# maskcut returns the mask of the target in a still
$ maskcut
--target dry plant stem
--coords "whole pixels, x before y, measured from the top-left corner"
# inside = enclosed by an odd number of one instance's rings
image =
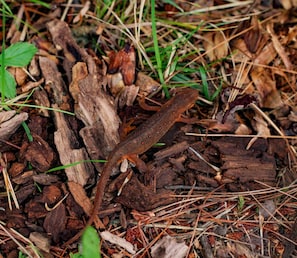
[[[5,186],[7,194],[8,202],[10,210],[12,210],[11,196],[13,200],[16,208],[18,209],[20,208],[18,202],[17,198],[16,196],[11,182],[7,171],[7,163],[4,156],[3,158],[1,154],[0,158],[0,162],[2,169],[3,176],[5,184]]]
[[[73,0],[68,0],[68,1],[65,8],[62,16],[60,20],[63,21],[64,21],[70,8],[71,3],[72,5]]]
[[[135,46],[135,48],[139,50],[141,53],[141,54],[145,59],[151,70],[155,73],[155,69],[149,57],[148,57],[144,47],[138,39],[133,35],[129,29],[126,24],[124,24],[120,17],[113,11],[111,10],[108,11],[116,18],[119,23],[118,25],[113,25],[107,22],[106,21],[105,19],[98,19],[98,18],[93,16],[89,16],[89,17],[99,21],[105,25],[109,28],[117,30],[119,30],[131,40]],[[141,25],[142,24],[137,25],[140,27]],[[87,13],[86,16],[87,17],[88,17]]]
[[[189,147],[189,151],[190,150],[200,159],[204,162],[210,167],[214,170],[219,173],[221,172],[221,169],[213,165],[206,161],[200,153],[192,148],[193,147]]]
[[[168,227],[165,226],[161,232],[145,247],[144,250],[141,250],[142,254],[138,257],[140,258],[147,257],[144,255],[149,254],[149,249],[165,234],[166,234],[166,232],[168,228]],[[169,226],[169,223],[166,225]],[[144,235],[145,234],[141,235],[144,236]]]
[[[296,136],[288,136],[284,135],[284,136],[273,135],[265,136],[266,137],[259,135],[247,135],[223,134],[205,134],[191,133],[187,133],[185,134],[190,136],[205,137],[226,137],[243,138],[251,138],[255,137],[262,138],[282,139],[296,139]]]
[[[226,9],[236,7],[240,7],[249,5],[254,3],[254,1],[238,1],[240,2],[234,1],[236,2],[224,4],[215,6],[213,6],[205,8],[195,9],[195,10],[183,13],[181,14],[184,15],[194,14],[208,12],[222,9]]]
[[[0,142],[5,143],[5,144],[10,146],[16,149],[20,150],[22,148],[8,141],[1,139],[0,138]]]
[[[251,194],[252,198],[255,200],[259,207],[260,207],[264,210],[269,214],[269,217],[266,222],[272,218],[280,225],[284,226],[282,227],[287,227],[283,222],[275,217],[273,213],[272,215],[271,212],[264,207],[266,206],[262,206],[264,205],[259,201]],[[279,211],[278,214],[278,215],[282,217],[284,219],[285,219]],[[276,209],[274,213],[278,212],[277,211]],[[264,223],[265,223],[264,219],[263,222]],[[262,216],[261,213],[260,215]]]
[[[189,247],[187,252],[186,257],[188,257],[190,252],[191,247],[193,244],[194,238],[196,234],[197,228],[198,230],[198,225],[199,219],[201,216],[201,209],[200,209],[198,214],[197,214],[194,226],[194,228],[190,241]],[[206,199],[205,200],[206,202]]]
[[[236,99],[237,96],[242,89],[243,89],[244,83],[249,72],[252,67],[252,64],[247,65],[248,58],[246,56],[243,61],[244,62],[241,62],[239,70],[236,78],[234,83],[234,87],[231,90],[230,96],[229,96],[228,100],[228,104]],[[227,106],[226,109],[227,111]]]
[[[25,254],[29,257],[33,257],[21,243],[16,239],[19,238],[20,238],[26,242],[33,246],[33,244],[27,239],[21,235],[17,232],[12,229],[6,229],[0,222],[0,228],[5,234],[7,236],[16,244],[23,254]],[[35,255],[34,257],[40,257],[35,251],[32,247],[32,251],[33,250]]]
[[[231,201],[233,202],[237,200],[238,196],[247,197],[251,196],[255,200],[257,205],[262,202],[266,200],[276,199],[284,195],[289,199],[296,201],[296,188],[294,184],[287,187],[281,188],[272,187],[265,184],[262,184],[266,189],[252,191],[233,193],[213,193],[211,197],[211,201],[210,205],[216,203],[222,202],[222,200],[227,201]],[[172,205],[168,205],[164,207],[154,210],[154,213],[162,214],[162,216],[152,217],[144,226],[150,227],[154,227],[163,228],[167,226],[160,223],[160,221],[165,221],[169,218],[173,219],[173,216],[170,216],[170,214],[174,214],[178,217],[184,213],[191,212],[191,208],[187,208],[187,206],[191,206],[194,202],[205,200],[207,193],[201,191],[201,193],[190,198],[186,195],[178,196],[181,198],[188,198],[178,202],[183,206],[180,206],[184,210],[176,214],[176,208]],[[230,220],[226,220],[234,226],[239,223],[257,223],[256,221],[247,219],[243,220],[243,216],[235,222]],[[186,227],[175,225],[170,225],[169,228],[172,229],[176,229],[187,230],[192,231],[192,227]],[[265,224],[271,224],[276,223],[273,221],[266,221]],[[209,221],[210,219],[201,218],[200,220]],[[286,227],[289,227],[280,221],[279,221],[277,221]],[[218,222],[223,222],[221,218]],[[246,210],[252,207],[248,206]],[[203,229],[195,229],[200,231]],[[174,209],[170,209],[171,206]],[[203,206],[199,208],[200,210]]]
[[[137,160],[137,155],[141,154],[148,150],[152,145],[159,141],[160,138],[165,135],[168,130],[172,127],[177,120],[179,120],[183,112],[184,112],[194,105],[195,102],[198,98],[198,91],[190,88],[185,88],[165,104],[163,106],[160,111],[156,113],[130,134],[128,136],[125,140],[116,146],[109,156],[108,161],[104,166],[96,189],[96,193],[94,201],[94,206],[90,217],[86,225],[86,227],[92,224],[101,206],[105,188],[111,172],[120,160],[126,158],[133,161]],[[82,230],[70,240],[65,243],[66,246],[75,241],[81,236],[84,230]]]
[[[254,27],[255,26],[250,26],[250,27],[237,33],[233,35],[225,41],[223,41],[206,51],[202,54],[193,59],[184,66],[184,68],[189,67],[194,63],[196,62],[208,54],[213,51],[217,48],[223,45],[240,36],[253,29]],[[261,22],[261,24],[265,23],[272,19],[278,15],[273,15],[275,16],[271,16]],[[257,64],[257,65],[272,69],[273,69],[271,66],[266,66]],[[255,64],[252,62],[246,62],[248,63]],[[296,73],[297,73],[297,72],[291,71],[289,72]],[[274,69],[279,69],[280,68],[276,68]]]
[[[288,155],[289,153],[292,159],[293,159],[295,164],[296,164],[297,160],[297,158],[295,154],[292,150],[292,148],[291,148],[287,138],[284,134],[276,125],[260,108],[253,103],[250,104],[250,105],[254,110],[256,112],[262,116],[279,134],[285,142],[288,148]]]
[[[58,206],[62,204],[63,201],[67,198],[69,194],[67,193],[59,202],[52,207],[49,207],[47,202],[46,204],[45,202],[45,209],[50,212],[51,211],[52,211],[58,207]]]

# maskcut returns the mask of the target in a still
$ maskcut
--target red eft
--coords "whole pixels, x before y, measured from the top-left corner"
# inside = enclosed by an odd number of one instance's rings
[[[190,88],[184,88],[166,103],[162,106],[160,110],[153,115],[136,129],[126,137],[126,139],[118,144],[110,154],[103,168],[96,190],[93,209],[85,227],[90,226],[93,222],[101,206],[104,193],[107,183],[113,168],[122,160],[125,158],[134,157],[143,153],[149,149],[163,137],[169,129],[173,126],[175,122],[179,120],[184,112],[193,106],[198,97],[198,91]],[[65,245],[69,244],[77,240],[82,235],[83,231],[82,230],[67,242]]]

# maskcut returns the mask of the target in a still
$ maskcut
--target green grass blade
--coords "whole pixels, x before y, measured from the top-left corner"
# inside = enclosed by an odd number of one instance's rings
[[[157,70],[160,82],[165,93],[166,97],[169,97],[169,93],[167,88],[165,85],[164,77],[162,69],[162,62],[161,58],[160,53],[158,42],[157,29],[156,23],[155,4],[155,0],[151,0],[151,15],[152,29],[152,33],[154,49],[157,65]]]
[[[223,84],[222,80],[220,84],[220,85],[216,90],[213,95],[212,95],[210,100],[213,101],[220,93],[222,89]]]
[[[74,162],[70,164],[67,164],[62,166],[58,166],[53,168],[46,171],[46,173],[49,173],[65,169],[71,167],[78,165],[82,163],[104,163],[107,161],[105,160],[82,160],[80,161]]]
[[[11,15],[12,16],[13,14],[10,8],[5,2],[6,1],[1,0],[2,6],[2,13],[3,17],[2,15],[3,18],[7,16],[7,15]],[[2,27],[2,32],[5,31],[5,29],[4,31]]]
[[[208,87],[207,77],[205,68],[203,66],[199,66],[199,72],[201,77],[202,87],[202,91],[207,100],[210,100],[210,95]]]
[[[30,2],[35,4],[40,5],[42,6],[50,9],[51,7],[51,5],[43,1],[35,0],[30,0]]]
[[[26,134],[28,138],[29,142],[33,142],[33,137],[31,133],[30,129],[26,123],[24,122],[22,122],[22,127],[23,127]]]

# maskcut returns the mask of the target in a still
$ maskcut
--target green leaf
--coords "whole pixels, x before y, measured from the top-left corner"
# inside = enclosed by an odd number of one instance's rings
[[[87,258],[88,257],[97,258],[101,258],[99,247],[99,237],[97,231],[92,227],[90,226],[86,228],[85,231],[82,236],[82,253],[83,257]]]
[[[27,256],[20,251],[19,250],[18,257],[19,258],[26,258]]]
[[[81,258],[84,257],[80,254],[78,253],[72,254],[74,253],[70,253],[70,258]]]
[[[10,98],[14,98],[16,95],[16,83],[14,77],[6,70],[4,70],[4,85],[2,85],[3,80],[2,79],[2,74],[0,74],[0,89],[3,89],[4,92],[1,92],[5,97]]]
[[[6,67],[8,66],[19,67],[23,67],[27,65],[31,60],[37,51],[37,48],[33,45],[29,43],[25,42],[18,42],[14,44],[5,49],[5,53],[4,64],[2,64]],[[0,56],[0,61],[1,59],[2,53]]]

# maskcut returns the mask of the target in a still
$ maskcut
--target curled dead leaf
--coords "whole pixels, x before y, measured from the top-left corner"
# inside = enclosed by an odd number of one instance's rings
[[[125,85],[131,85],[133,84],[135,80],[136,70],[136,59],[135,50],[133,46],[134,45],[130,45],[126,44],[125,48],[123,50],[122,49],[123,53],[122,63],[119,70],[122,74]]]
[[[139,87],[139,94],[146,96],[154,92],[155,92],[161,87],[160,84],[149,76],[145,74],[142,72],[138,72],[137,77],[137,81],[136,79],[135,85]]]
[[[208,33],[204,36],[205,40],[203,42],[206,52],[211,62],[212,61],[216,60],[227,56],[228,52],[228,42],[222,31],[215,31],[217,32],[212,32]]]
[[[274,108],[279,107],[284,104],[283,103],[281,99],[281,97],[278,91],[277,92],[276,84],[275,80],[273,80],[269,72],[263,68],[259,67],[255,67],[251,73],[251,76],[252,80],[256,87],[258,91],[260,96],[261,106],[267,108]]]
[[[247,21],[244,23],[245,27],[250,28],[244,35],[244,41],[246,45],[248,50],[253,54],[254,54],[261,51],[266,42],[267,41],[262,32],[260,24],[256,16],[252,16],[249,21]]]
[[[130,44],[126,44],[124,48],[118,52],[113,51],[108,54],[109,60],[108,73],[110,74],[114,74],[118,72],[120,72],[123,78],[124,84],[128,86],[133,84],[135,80],[136,72],[135,68],[136,64],[136,58],[134,46]]]

